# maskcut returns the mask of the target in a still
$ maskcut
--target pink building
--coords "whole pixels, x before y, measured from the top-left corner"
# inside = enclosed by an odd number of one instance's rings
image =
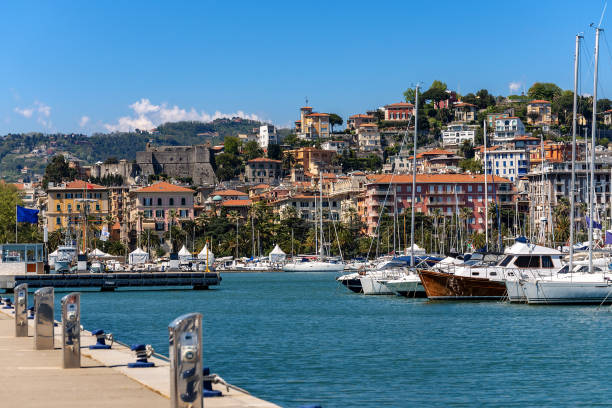
[[[131,201],[132,201],[130,217],[131,222],[135,230],[140,233],[145,230],[153,230],[161,233],[168,230],[170,223],[171,213],[174,212],[174,217],[173,224],[187,219],[194,220],[194,197],[195,191],[187,188],[171,184],[167,182],[159,182],[150,186],[141,188],[130,192]]]
[[[463,217],[462,208],[469,208],[471,212],[469,223],[470,231],[484,232],[485,222],[485,202],[484,175],[456,174],[418,174],[416,178],[415,211],[429,215],[434,214],[434,209],[440,209],[439,214],[450,217],[456,213]],[[410,211],[412,199],[412,175],[390,175],[371,176],[371,182],[367,184],[365,196],[365,220],[369,234],[374,235],[382,206],[385,202],[386,213],[392,215],[397,207],[398,215]],[[512,202],[514,193],[511,180],[489,175],[487,181],[489,203],[498,201],[502,204]]]

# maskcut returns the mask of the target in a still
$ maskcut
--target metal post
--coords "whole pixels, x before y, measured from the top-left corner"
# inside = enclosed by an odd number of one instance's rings
[[[416,158],[417,152],[418,130],[418,100],[419,86],[418,83],[415,87],[415,103],[414,112],[415,121],[413,141],[413,168],[412,187],[411,220],[411,245],[410,266],[415,266],[414,257],[414,232],[416,196],[415,189],[416,191]]]
[[[485,175],[484,179],[485,199],[485,251],[489,251],[488,244],[488,189],[487,180],[488,174],[487,163],[488,165],[487,158],[487,123],[485,119],[483,122],[484,158],[484,171]]]
[[[54,287],[45,287],[37,290],[34,294],[34,303],[35,317],[34,321],[35,329],[34,339],[35,349],[42,350],[54,349]]]
[[[169,335],[170,377],[171,408],[203,408],[203,374],[202,351],[202,315],[197,312],[180,316],[168,325]]]
[[[589,273],[593,272],[593,233],[594,211],[594,203],[595,197],[594,192],[595,188],[594,181],[595,176],[594,172],[595,164],[595,136],[597,125],[596,121],[597,109],[597,96],[598,74],[599,42],[601,28],[596,28],[596,37],[594,57],[594,74],[593,97],[592,122],[591,147],[590,180],[590,190],[589,194],[590,198],[589,209],[589,216],[590,220],[589,225]]]
[[[14,296],[15,318],[15,337],[28,337],[28,285],[25,283],[19,285],[14,288]]]
[[[574,85],[573,106],[572,129],[572,155],[570,193],[570,226],[569,249],[569,272],[573,272],[574,242],[575,218],[575,183],[576,141],[577,115],[578,68],[579,68],[579,49],[581,35],[576,35],[574,71]]]
[[[80,293],[70,293],[62,298],[61,302],[62,312],[62,338],[63,360],[63,368],[80,368],[81,357],[80,348]]]

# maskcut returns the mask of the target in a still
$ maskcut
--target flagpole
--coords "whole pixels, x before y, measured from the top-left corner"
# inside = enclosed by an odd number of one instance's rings
[[[17,245],[18,241],[18,214],[17,216],[18,209],[18,205],[16,204],[15,210],[16,208],[15,216],[16,214],[15,229],[16,236],[15,238],[15,242]]]

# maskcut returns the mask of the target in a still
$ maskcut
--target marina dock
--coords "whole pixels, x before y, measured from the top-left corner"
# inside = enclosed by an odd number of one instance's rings
[[[123,288],[144,287],[187,287],[199,290],[204,290],[220,284],[221,278],[217,273],[205,272],[144,272],[140,273],[88,273],[66,274],[31,274],[9,275],[0,275],[0,288],[10,293],[14,287],[25,282],[31,288],[53,287],[58,288],[93,288],[105,291],[112,291]]]
[[[84,329],[81,333],[81,368],[69,369],[62,368],[61,330],[61,322],[55,329],[55,350],[35,350],[32,334],[34,332],[33,321],[29,320],[29,337],[15,337],[15,324],[11,309],[0,309],[0,365],[4,368],[0,372],[0,381],[5,392],[2,397],[2,406],[37,407],[44,406],[49,408],[60,407],[123,408],[143,407],[152,408],[170,406],[170,375],[169,362],[161,358],[153,357],[148,360],[156,363],[154,368],[128,368],[127,363],[135,360],[135,354],[125,346],[114,342],[111,350],[90,350],[87,346],[95,344],[95,336]],[[213,388],[222,392],[222,397],[205,398],[204,406],[216,408],[237,407],[270,408],[276,405],[239,391],[214,383]]]

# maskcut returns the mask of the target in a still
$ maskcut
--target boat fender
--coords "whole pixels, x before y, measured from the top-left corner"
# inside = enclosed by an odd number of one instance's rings
[[[142,368],[153,367],[156,365],[152,362],[148,362],[148,358],[149,358],[153,355],[154,351],[153,347],[149,344],[131,344],[131,350],[135,352],[137,358],[136,362],[127,363],[129,368]]]
[[[96,337],[96,344],[89,346],[89,349],[111,349],[114,339],[112,333],[106,333],[103,329],[93,330],[92,335]],[[107,339],[112,344],[106,344]]]

